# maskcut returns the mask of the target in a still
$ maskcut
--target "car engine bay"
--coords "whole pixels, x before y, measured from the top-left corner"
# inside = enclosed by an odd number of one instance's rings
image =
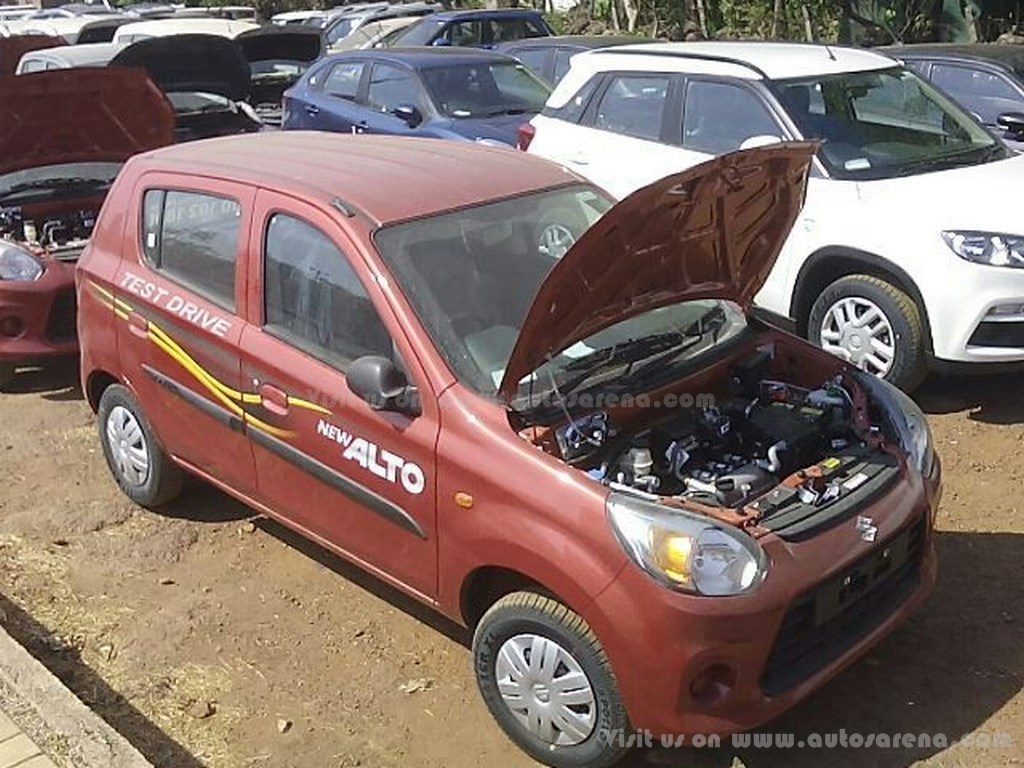
[[[864,395],[856,383],[840,374],[826,379],[813,389],[771,377],[771,352],[761,349],[730,368],[726,398],[695,399],[693,407],[682,408],[638,430],[620,430],[606,411],[597,411],[559,426],[553,434],[561,458],[604,484],[663,499],[676,499],[738,523],[752,516],[762,520],[777,514],[787,518],[787,524],[811,517],[813,512],[861,491],[884,486],[898,474],[899,463],[876,429],[866,423]]]
[[[98,212],[94,209],[71,210],[65,213],[47,213],[34,218],[20,206],[1,206],[0,211],[0,239],[15,243],[38,255],[46,255],[61,261],[76,262],[92,234]]]

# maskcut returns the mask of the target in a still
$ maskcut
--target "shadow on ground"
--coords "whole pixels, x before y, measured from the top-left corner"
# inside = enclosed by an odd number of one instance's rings
[[[1016,374],[992,374],[971,376],[931,376],[914,394],[914,398],[926,413],[936,415],[967,411],[970,419],[991,424],[1000,425],[1024,423],[1024,379]]]
[[[41,394],[44,399],[52,401],[71,401],[83,399],[79,378],[79,365],[77,357],[60,359],[38,366],[20,368],[13,379],[1,392],[6,395]]]
[[[1024,646],[1017,637],[1024,618],[1024,581],[1007,579],[1024,561],[1024,534],[991,534],[939,532],[936,540],[942,570],[936,590],[923,609],[858,663],[789,712],[758,731],[762,733],[795,734],[795,739],[840,732],[867,734],[943,734],[951,741],[979,728],[1024,687]],[[941,746],[858,749],[763,749],[733,747],[727,737],[717,749],[655,749],[636,753],[624,763],[624,768],[729,768],[738,757],[747,768],[819,768],[824,764],[846,768],[900,768],[944,750]],[[352,565],[272,521],[260,519],[258,526],[351,582],[468,648],[470,633]],[[984,753],[971,764],[988,764]]]
[[[122,735],[157,768],[205,768],[201,762],[136,709],[122,694],[112,688],[84,662],[76,649],[63,644],[17,605],[0,594],[0,612],[4,616],[3,625],[10,635],[42,663],[85,703]]]

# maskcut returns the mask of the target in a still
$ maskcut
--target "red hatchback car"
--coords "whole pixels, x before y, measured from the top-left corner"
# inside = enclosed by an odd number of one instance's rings
[[[474,630],[473,656],[480,692],[503,730],[535,759],[552,766],[607,766],[622,757],[632,728],[663,734],[724,734],[757,726],[799,701],[869,649],[923,601],[937,573],[932,532],[941,474],[924,416],[906,395],[798,339],[764,325],[747,312],[802,204],[813,147],[796,143],[738,153],[656,183],[619,203],[562,168],[520,153],[455,143],[288,132],[199,142],[141,155],[128,162],[115,184],[78,271],[83,387],[94,410],[109,466],[123,491],[144,506],[160,506],[179,494],[183,472],[197,475]]]
[[[123,163],[132,154],[169,144],[173,139],[174,116],[169,102],[141,70],[81,69],[0,78],[0,316],[0,388],[12,380],[17,366],[77,353],[74,264],[88,240],[107,190]]]

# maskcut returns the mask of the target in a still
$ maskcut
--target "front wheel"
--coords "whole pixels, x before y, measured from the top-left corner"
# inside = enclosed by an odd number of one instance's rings
[[[582,618],[557,601],[533,592],[516,592],[501,599],[490,608],[477,626],[473,641],[474,664],[479,689],[491,713],[508,736],[535,760],[554,768],[608,768],[624,757],[630,726],[611,667],[600,642]]]
[[[926,373],[924,337],[920,311],[912,298],[899,288],[880,278],[868,275],[847,275],[830,284],[813,303],[808,320],[808,337],[812,342],[866,372],[882,378],[909,392],[922,381]]]

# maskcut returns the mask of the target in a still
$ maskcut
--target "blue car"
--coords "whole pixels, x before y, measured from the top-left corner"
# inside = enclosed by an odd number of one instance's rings
[[[495,52],[465,48],[420,48],[355,51],[330,56],[313,65],[285,95],[283,129],[381,134],[478,141],[516,146],[518,129],[542,109],[551,89],[519,61]]]
[[[538,11],[526,9],[505,9],[501,10],[473,10],[438,12],[412,25],[393,41],[393,46],[441,46],[491,48],[501,43],[530,38],[552,36],[554,32]]]

